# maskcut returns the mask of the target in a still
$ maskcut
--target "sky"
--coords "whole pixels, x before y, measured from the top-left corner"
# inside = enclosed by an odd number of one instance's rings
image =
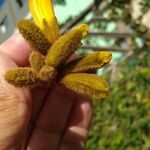
[[[86,8],[88,5],[89,7],[90,2],[91,4],[93,0],[66,0],[67,5],[65,6],[55,5],[55,13],[57,18],[59,22],[60,23],[61,23],[68,19],[69,16],[75,16],[79,14],[79,12],[80,12]]]
[[[78,13],[82,11],[86,8],[94,1],[92,0],[66,0],[67,5],[66,6],[56,5],[54,6],[55,14],[59,23],[59,24],[65,22],[68,18],[68,17],[72,16],[76,16],[80,14]],[[98,43],[100,43],[100,45],[106,47],[104,46],[108,46],[108,43],[107,43],[103,40],[99,38],[99,40],[97,40]],[[122,55],[119,53],[113,53],[113,60],[120,58]],[[115,27],[114,28],[114,24],[109,24],[108,29],[107,31],[109,32],[113,31]],[[95,43],[96,41],[93,43],[97,44]]]

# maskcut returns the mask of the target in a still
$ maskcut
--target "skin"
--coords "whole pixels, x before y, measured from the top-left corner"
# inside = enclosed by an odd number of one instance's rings
[[[28,59],[31,49],[19,33],[10,38],[0,45],[0,119],[0,150],[12,150],[16,149],[27,150],[58,150],[83,150],[86,142],[91,121],[92,113],[91,98],[78,95],[62,86],[55,83],[49,89],[45,89],[39,88],[29,89],[29,87],[18,88],[11,85],[6,82],[4,78],[4,75],[7,70],[15,68],[19,66],[23,67],[28,65]]]

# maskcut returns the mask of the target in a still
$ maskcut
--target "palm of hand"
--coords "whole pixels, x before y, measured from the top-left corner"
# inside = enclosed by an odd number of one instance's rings
[[[0,149],[8,149],[18,147],[22,147],[22,149],[26,149],[30,148],[31,150],[52,149],[83,149],[85,140],[86,140],[91,118],[91,113],[92,113],[90,101],[86,97],[75,95],[70,91],[64,88],[57,85],[53,85],[50,90],[46,90],[38,88],[32,90],[32,91],[27,88],[16,88],[10,85],[4,80],[3,76],[7,70],[14,68],[18,66],[24,66],[27,64],[27,60],[30,50],[28,46],[20,35],[18,35],[12,38],[11,38],[0,46],[1,51],[0,54],[0,76],[1,80],[0,87],[0,116],[1,120],[0,125]]]

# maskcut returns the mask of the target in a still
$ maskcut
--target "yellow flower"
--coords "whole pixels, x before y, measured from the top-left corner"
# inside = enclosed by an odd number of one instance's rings
[[[29,0],[29,8],[33,18],[37,26],[42,30],[45,35],[49,40],[52,43],[54,43],[58,38],[60,34],[59,32],[59,28],[56,17],[55,18],[54,8],[53,10],[52,0]]]
[[[108,51],[98,51],[83,57],[74,60],[68,63],[65,61],[81,46],[81,40],[87,35],[88,31],[88,25],[82,24],[67,33],[63,35],[60,35],[56,17],[55,16],[53,7],[52,0],[29,0],[29,7],[33,17],[34,21],[33,23],[31,20],[24,19],[18,22],[18,27],[20,32],[23,36],[29,43],[33,50],[29,57],[30,67],[26,67],[9,70],[5,75],[5,79],[10,83],[16,86],[46,86],[50,86],[54,82],[65,85],[67,88],[71,89],[76,92],[83,95],[87,95],[98,98],[104,98],[108,95],[109,87],[107,82],[102,78],[95,75],[97,69],[98,69],[109,63],[112,57],[111,53]]]

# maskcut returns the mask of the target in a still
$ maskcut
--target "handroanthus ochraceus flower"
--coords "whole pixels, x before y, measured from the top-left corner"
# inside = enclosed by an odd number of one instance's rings
[[[79,48],[81,44],[81,40],[88,34],[88,25],[82,24],[76,27],[64,35],[60,35],[59,28],[52,4],[52,0],[29,0],[29,8],[32,15],[34,21],[24,19],[19,21],[18,24],[19,31],[28,42],[33,50],[29,57],[30,67],[25,67],[9,70],[5,75],[5,79],[10,83],[16,86],[38,86],[45,85],[50,86],[54,82],[61,84],[74,91],[80,94],[87,95],[98,98],[105,98],[108,94],[109,89],[108,84],[104,79],[95,75],[97,69],[98,69],[109,63],[112,57],[111,53],[108,51],[98,51],[83,57],[78,58],[70,62],[67,62],[68,58]]]

